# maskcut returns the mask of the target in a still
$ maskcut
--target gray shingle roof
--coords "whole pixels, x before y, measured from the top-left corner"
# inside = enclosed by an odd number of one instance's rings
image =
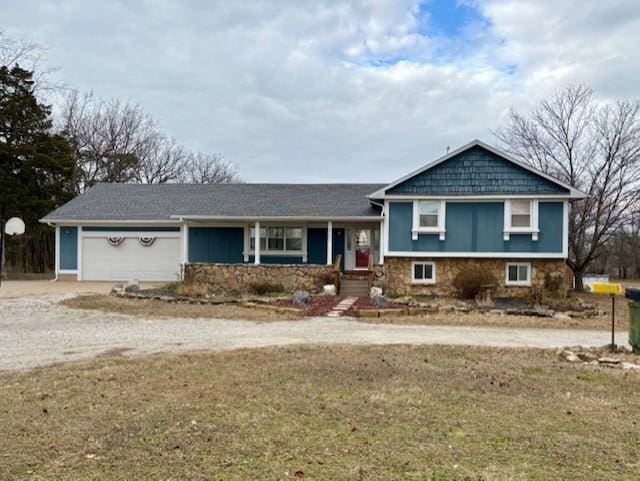
[[[86,221],[169,220],[174,216],[255,217],[278,217],[283,216],[319,218],[357,217],[379,216],[379,208],[372,206],[367,198],[368,194],[385,186],[381,184],[215,184],[206,185],[184,184],[105,184],[97,185],[49,214],[41,220],[51,222],[66,220],[73,221]]]

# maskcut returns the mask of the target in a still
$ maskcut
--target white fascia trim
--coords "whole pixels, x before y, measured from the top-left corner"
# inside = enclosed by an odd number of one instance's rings
[[[511,204],[511,200],[507,199],[504,202],[504,223],[503,238],[506,242],[510,240],[510,234],[532,234],[532,241],[538,241],[539,227],[539,203],[537,199],[529,199],[530,207],[529,211],[530,215],[530,221],[531,225],[528,227],[512,227],[511,224],[512,211]]]
[[[432,261],[412,261],[411,266],[411,284],[425,285],[436,284],[436,263]],[[432,269],[432,273],[433,275],[431,279],[415,279],[415,264],[426,265],[431,265]]]
[[[477,139],[476,139],[412,172],[376,191],[368,195],[369,198],[378,199],[384,199],[386,191],[411,178],[475,146],[479,146],[521,167],[554,183],[568,190],[569,194],[565,196],[576,199],[585,198],[586,194],[563,182],[543,172],[516,159],[508,154],[497,149]]]
[[[77,274],[78,271],[76,270],[72,270],[60,269],[57,274]]]
[[[176,220],[104,220],[100,221],[96,220],[68,220],[60,219],[48,220],[45,218],[38,220],[42,223],[49,223],[55,225],[64,225],[75,226],[79,225],[90,226],[128,225],[146,225],[179,226],[181,218],[176,217]]]
[[[438,204],[438,227],[420,227],[419,222],[419,204],[421,199],[417,200],[413,200],[413,208],[412,233],[412,240],[417,240],[420,233],[421,234],[439,234],[439,240],[445,240],[446,228],[445,218],[446,212],[446,202],[442,200],[437,200]]]
[[[91,231],[83,231],[82,238],[103,238],[111,236],[118,236],[126,238],[136,238],[145,236],[159,238],[181,238],[181,232],[172,232],[142,231],[131,232],[127,231],[126,232],[120,231],[101,231],[97,232]]]
[[[563,253],[552,252],[542,253],[512,252],[444,252],[440,251],[436,252],[418,251],[390,251],[385,253],[386,256],[391,257],[440,258],[485,258],[508,259],[566,259]]]
[[[184,216],[171,216],[172,219],[181,219],[197,221],[217,220],[245,222],[250,221],[267,221],[282,222],[289,221],[293,222],[300,221],[320,222],[333,221],[350,221],[354,222],[361,221],[379,221],[381,216],[338,216],[334,217],[300,216],[248,216],[244,217],[224,216]]]
[[[505,286],[524,287],[530,287],[532,284],[532,270],[531,263],[525,262],[507,262],[505,265]],[[510,281],[508,275],[509,267],[512,266],[525,266],[528,268],[527,271],[528,278],[524,281]]]

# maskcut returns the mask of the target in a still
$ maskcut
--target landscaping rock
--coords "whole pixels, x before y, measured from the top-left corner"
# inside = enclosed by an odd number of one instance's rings
[[[595,360],[597,363],[598,358],[599,357],[594,354],[589,352],[582,351],[584,352],[578,352],[577,355],[582,361],[587,362],[591,362]]]
[[[111,294],[114,295],[123,295],[125,292],[125,288],[124,284],[120,283],[115,283],[111,290]]]
[[[293,293],[292,300],[293,304],[299,305],[308,303],[310,301],[311,297],[310,293],[307,291],[302,290],[298,290]]]
[[[324,295],[333,296],[337,295],[336,286],[332,284],[328,284],[323,286],[323,291]]]
[[[604,357],[600,358],[598,358],[598,362],[601,364],[616,365],[621,363],[621,360],[619,359]]]
[[[137,279],[133,279],[128,281],[124,290],[128,293],[135,293],[139,292],[140,288],[139,282]]]
[[[372,303],[377,307],[385,307],[389,302],[389,300],[383,296],[379,295],[378,296],[372,297]]]
[[[370,290],[370,296],[372,299],[382,296],[383,292],[382,288],[373,286]]]
[[[555,312],[555,315],[554,313],[553,318],[560,320],[570,320],[572,319],[571,316],[566,313],[562,312]]]
[[[640,365],[632,363],[624,362],[622,362],[621,365],[622,369],[629,369],[633,370],[640,369]]]

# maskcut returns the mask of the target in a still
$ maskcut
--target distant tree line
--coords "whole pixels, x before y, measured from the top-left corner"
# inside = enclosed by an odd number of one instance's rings
[[[114,99],[105,100],[54,84],[50,79],[51,69],[39,68],[45,50],[38,45],[9,38],[0,31],[0,220],[15,216],[23,218],[26,224],[26,235],[5,240],[4,258],[0,259],[1,271],[39,273],[48,272],[54,269],[54,229],[37,221],[47,213],[99,182],[152,183],[186,182],[193,183],[228,183],[241,181],[234,166],[218,153],[193,152],[162,132],[154,119],[139,105]],[[51,106],[45,101],[54,95],[63,97],[60,117],[53,119]]]

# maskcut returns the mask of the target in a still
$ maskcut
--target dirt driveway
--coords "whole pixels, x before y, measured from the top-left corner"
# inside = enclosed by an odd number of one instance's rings
[[[216,319],[147,318],[95,311],[70,309],[58,304],[63,299],[78,292],[106,292],[111,284],[83,284],[49,283],[37,296],[39,282],[27,283],[16,283],[5,291],[14,294],[0,296],[0,370],[15,370],[61,362],[85,360],[103,354],[118,352],[129,355],[145,355],[162,352],[178,352],[199,349],[225,349],[300,344],[437,344],[552,348],[570,345],[600,346],[609,342],[607,331],[472,327],[368,324],[345,318],[321,318],[265,323]],[[626,342],[626,333],[618,333],[618,342]],[[58,289],[64,292],[52,293],[47,289]]]

